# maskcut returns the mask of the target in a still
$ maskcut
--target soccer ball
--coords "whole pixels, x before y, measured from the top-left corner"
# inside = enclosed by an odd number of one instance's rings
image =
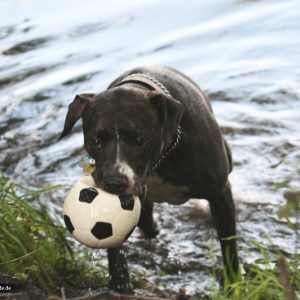
[[[138,222],[141,208],[140,201],[138,197],[131,195],[125,195],[117,196],[106,192],[96,187],[92,176],[85,176],[77,181],[68,194],[63,205],[63,209],[64,221],[68,230],[77,241],[89,247],[96,248],[112,248],[117,247],[123,244],[133,232]]]

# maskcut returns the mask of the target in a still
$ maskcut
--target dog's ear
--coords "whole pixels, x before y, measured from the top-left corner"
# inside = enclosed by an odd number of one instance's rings
[[[71,132],[72,129],[76,122],[81,118],[86,107],[89,102],[93,100],[94,95],[95,94],[88,93],[84,94],[76,95],[75,99],[73,101],[69,106],[65,121],[64,128],[61,135],[59,139],[60,140]]]
[[[174,135],[176,132],[181,120],[184,109],[183,105],[178,101],[169,96],[156,92],[151,92],[152,94],[150,100],[154,105],[157,109],[161,117],[163,128],[163,139],[166,147],[170,146],[172,143]]]

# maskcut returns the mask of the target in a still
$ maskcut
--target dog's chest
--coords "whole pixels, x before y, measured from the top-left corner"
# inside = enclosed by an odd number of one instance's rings
[[[158,176],[155,174],[151,174],[151,175],[147,177],[147,198],[154,202],[160,203],[165,202],[175,205],[180,205],[188,201],[189,199],[186,195],[187,191],[188,193],[188,188],[185,186],[176,186],[166,182]]]

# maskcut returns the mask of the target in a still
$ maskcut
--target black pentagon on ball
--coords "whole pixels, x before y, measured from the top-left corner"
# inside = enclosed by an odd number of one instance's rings
[[[97,190],[94,188],[85,188],[80,191],[79,200],[81,202],[91,203],[97,196],[99,194]]]
[[[103,239],[110,237],[113,235],[112,225],[110,223],[102,222],[97,222],[91,230],[92,234],[98,239],[100,240]]]
[[[65,215],[64,216],[64,221],[67,228],[70,233],[72,234],[75,228],[74,227],[69,216]]]
[[[120,195],[119,197],[121,205],[121,206],[124,210],[128,210],[132,211],[134,209],[135,199],[134,201],[134,196],[132,195]]]

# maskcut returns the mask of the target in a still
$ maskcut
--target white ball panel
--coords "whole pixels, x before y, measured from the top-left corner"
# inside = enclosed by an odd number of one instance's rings
[[[97,244],[98,240],[93,236],[91,232],[86,230],[78,229],[75,228],[75,229],[72,234],[73,237],[79,242],[89,247],[95,247],[95,244]]]
[[[95,245],[90,247],[97,248],[113,248],[121,246],[123,244],[124,240],[125,237],[112,236],[114,237],[107,238],[103,240],[98,240],[93,244]]]

